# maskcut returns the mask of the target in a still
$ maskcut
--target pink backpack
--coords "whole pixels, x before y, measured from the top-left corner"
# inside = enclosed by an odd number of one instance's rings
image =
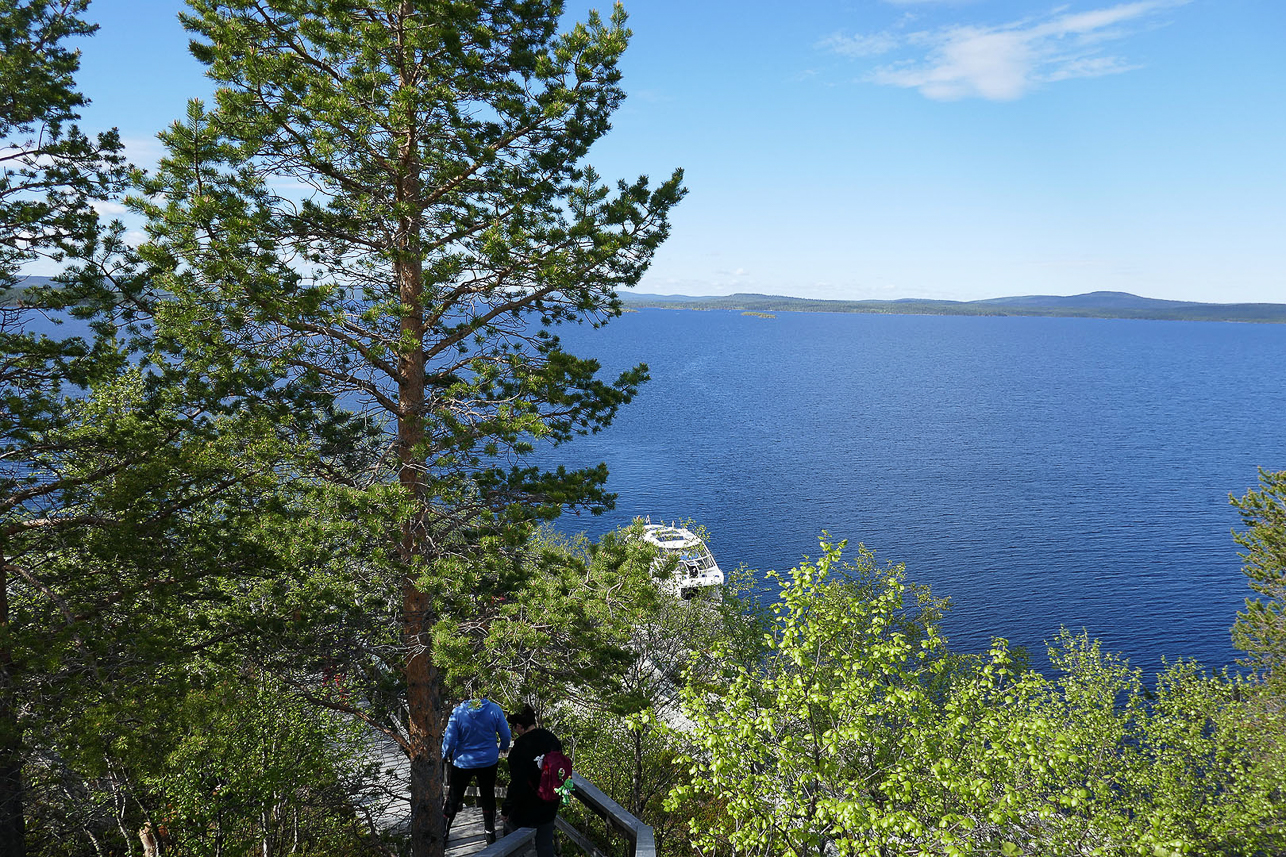
[[[540,762],[540,779],[536,794],[541,800],[548,801],[561,800],[565,806],[571,795],[572,784],[571,780],[572,768],[571,760],[560,751],[552,750],[545,754]]]

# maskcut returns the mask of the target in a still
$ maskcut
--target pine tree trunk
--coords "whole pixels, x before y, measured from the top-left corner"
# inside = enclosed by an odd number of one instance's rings
[[[442,729],[439,722],[440,692],[438,674],[427,648],[427,639],[431,624],[427,611],[428,597],[408,585],[406,601],[407,637],[412,650],[406,666],[409,734],[412,749],[410,768],[412,854],[416,857],[436,857],[444,852],[444,799],[441,778],[441,763],[439,741]],[[411,640],[425,639],[426,645],[414,645]]]
[[[444,799],[441,779],[440,724],[441,693],[440,680],[431,652],[431,631],[436,619],[431,598],[417,587],[416,576],[417,560],[423,560],[427,552],[422,467],[418,459],[423,440],[424,364],[422,351],[417,349],[400,357],[401,377],[399,431],[400,483],[419,508],[416,514],[404,524],[400,558],[406,571],[403,583],[403,636],[407,654],[406,674],[410,755],[410,779],[412,854],[416,857],[439,857],[444,853],[443,820]],[[403,303],[418,307],[419,273],[417,265],[402,273]],[[412,334],[412,342],[419,342],[423,327],[418,311],[403,318],[403,328]]]
[[[440,857],[445,853],[444,804],[440,742],[441,681],[432,657],[431,634],[436,617],[431,598],[417,587],[417,565],[428,558],[426,491],[424,483],[425,389],[423,270],[418,241],[419,219],[407,213],[399,220],[394,267],[404,314],[400,325],[405,339],[398,361],[399,391],[398,435],[399,480],[417,511],[404,525],[400,556],[406,575],[403,582],[403,637],[407,653],[406,672],[410,758],[411,842],[413,857]],[[413,211],[420,200],[415,112],[408,111],[408,122],[400,153],[400,171],[394,197]],[[412,58],[403,56],[403,86],[414,86],[409,70]],[[410,10],[404,5],[403,11],[409,18]]]
[[[404,527],[400,556],[407,572],[403,582],[403,637],[407,653],[406,674],[410,755],[411,828],[413,857],[440,857],[445,851],[443,819],[444,800],[441,777],[440,738],[443,726],[440,722],[441,696],[440,678],[431,653],[431,631],[436,619],[431,598],[417,587],[415,578],[416,560],[426,554],[425,514],[422,508]],[[424,397],[423,358],[421,353],[403,356],[401,403],[403,412],[399,417],[400,482],[412,498],[423,499],[422,471],[414,457],[423,440],[422,404]],[[404,322],[404,327],[415,323],[408,317]]]
[[[0,857],[25,857],[24,789],[22,775],[21,731],[17,719],[17,705],[12,654],[8,647],[0,648]],[[9,570],[4,551],[0,549],[0,635],[8,638],[9,622],[7,591]]]

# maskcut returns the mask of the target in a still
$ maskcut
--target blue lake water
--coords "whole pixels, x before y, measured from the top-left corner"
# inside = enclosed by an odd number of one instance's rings
[[[882,559],[906,563],[909,576],[954,599],[945,629],[956,649],[980,650],[997,634],[1030,648],[1037,666],[1044,666],[1044,644],[1063,626],[1085,630],[1151,673],[1165,657],[1189,656],[1218,667],[1235,660],[1228,630],[1248,592],[1231,531],[1240,521],[1227,499],[1256,484],[1256,466],[1286,470],[1286,326],[1098,319],[992,318],[783,313],[772,320],[719,311],[640,310],[599,329],[563,327],[559,333],[573,353],[598,357],[609,371],[646,361],[653,379],[604,433],[574,441],[551,455],[560,464],[608,463],[618,508],[602,518],[563,517],[559,527],[596,535],[644,514],[664,520],[692,518],[710,529],[715,556],[725,568],[786,569],[816,550],[820,531],[874,548]]]
[[[989,318],[790,313],[767,319],[720,311],[644,310],[626,314],[601,330],[563,325],[558,331],[573,353],[600,358],[609,373],[646,361],[653,378],[607,430],[555,450],[547,460],[575,465],[607,461],[618,508],[600,518],[565,516],[558,526],[595,535],[647,514],[658,520],[693,519],[707,527],[720,565],[783,570],[816,553],[820,531],[874,548],[882,559],[906,563],[909,576],[954,599],[945,627],[956,649],[981,650],[995,634],[1030,648],[1037,666],[1045,667],[1044,644],[1063,626],[1086,630],[1149,671],[1182,654],[1219,667],[1235,660],[1228,629],[1249,592],[1230,531],[1241,523],[1227,500],[1256,484],[1256,466],[1286,470],[1286,325],[1040,318]],[[83,323],[60,326],[58,335],[82,333]]]

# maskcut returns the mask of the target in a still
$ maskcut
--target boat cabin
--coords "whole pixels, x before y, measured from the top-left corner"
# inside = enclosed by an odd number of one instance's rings
[[[677,596],[686,599],[694,597],[698,592],[722,585],[726,578],[703,541],[690,530],[679,526],[647,523],[644,527],[644,540],[660,549],[662,555],[657,559],[658,565],[665,563],[669,556],[676,556],[679,562],[673,572],[673,577],[666,581],[667,587]]]

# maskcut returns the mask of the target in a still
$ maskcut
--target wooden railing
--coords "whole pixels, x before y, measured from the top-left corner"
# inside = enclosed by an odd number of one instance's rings
[[[573,796],[606,822],[618,834],[624,837],[629,844],[631,857],[655,857],[656,851],[653,830],[626,810],[578,773],[572,773],[572,779],[575,785]],[[536,832],[534,828],[522,828],[477,852],[477,857],[507,857],[525,852],[534,842]],[[594,857],[602,857],[602,852],[587,835],[559,817],[556,822],[558,828],[585,853]]]

